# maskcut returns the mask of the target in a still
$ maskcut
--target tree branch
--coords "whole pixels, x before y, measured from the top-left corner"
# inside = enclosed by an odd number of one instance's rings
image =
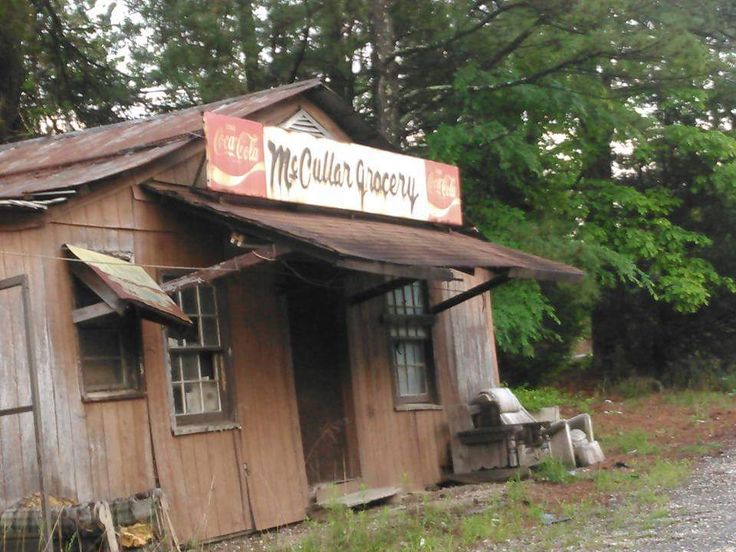
[[[393,59],[397,57],[411,55],[436,49],[445,48],[455,42],[480,30],[493,20],[502,14],[511,10],[523,7],[529,7],[528,2],[524,1],[503,4],[492,11],[487,13],[485,17],[469,27],[458,31],[450,37],[427,44],[422,44],[405,48],[397,49],[387,55],[387,59]]]
[[[543,23],[543,18],[539,18],[526,29],[520,33],[510,42],[504,47],[498,50],[487,62],[483,64],[483,68],[487,70],[493,68],[507,56],[521,46],[526,39]]]

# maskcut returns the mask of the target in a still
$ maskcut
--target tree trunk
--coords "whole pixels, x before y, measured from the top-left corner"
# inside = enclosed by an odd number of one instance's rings
[[[240,37],[242,44],[242,48],[245,55],[245,67],[246,85],[249,92],[260,90],[264,82],[263,76],[260,71],[259,60],[260,49],[257,37],[255,19],[253,13],[253,6],[251,0],[238,0],[239,23]]]
[[[395,38],[391,14],[392,0],[371,0],[369,13],[370,21],[372,48],[372,64],[374,99],[374,107],[378,129],[391,143],[398,145],[400,138],[399,112],[397,103],[399,86],[398,81],[398,69],[396,61],[392,55],[395,45]]]
[[[4,23],[0,28],[0,143],[10,140],[22,131],[22,122],[19,114],[22,86],[25,76],[25,69],[21,45],[23,41],[22,30],[29,24],[24,20],[27,15],[20,7],[21,3],[11,3],[0,9],[0,12]]]

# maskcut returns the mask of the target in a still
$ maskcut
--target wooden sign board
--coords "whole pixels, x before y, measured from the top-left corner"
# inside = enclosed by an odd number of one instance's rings
[[[204,113],[208,187],[213,190],[274,200],[350,210],[462,226],[459,169],[454,166],[355,144],[349,144],[273,127],[265,127],[258,122],[210,113]]]

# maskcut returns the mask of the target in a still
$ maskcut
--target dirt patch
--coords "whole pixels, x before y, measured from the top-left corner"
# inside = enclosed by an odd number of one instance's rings
[[[736,443],[736,398],[720,394],[681,394],[657,393],[636,399],[625,400],[619,397],[596,400],[590,404],[596,438],[601,441],[606,457],[605,462],[592,468],[577,471],[581,473],[612,470],[621,471],[630,470],[632,465],[654,459],[673,459],[696,458],[706,455],[716,455]],[[586,499],[609,505],[613,496],[594,492],[594,482],[589,479],[581,479],[565,485],[558,485],[540,482],[530,489],[532,497],[550,511],[558,513],[565,504]],[[620,450],[620,444],[627,442],[619,438],[626,435],[645,436],[650,452],[634,449]],[[570,408],[562,408],[563,416],[571,416],[579,413]],[[733,403],[732,408],[723,408],[725,400]],[[706,402],[709,398],[714,401],[710,404]]]
[[[716,393],[657,393],[636,399],[624,399],[617,397],[596,399],[589,404],[596,434],[607,457],[602,465],[575,471],[577,476],[570,483],[556,484],[531,480],[523,485],[523,503],[546,515],[563,516],[571,507],[585,502],[602,507],[599,511],[614,513],[625,497],[614,487],[606,489],[597,484],[597,479],[609,472],[613,478],[624,476],[637,478],[658,462],[678,461],[716,455],[722,450],[734,446],[736,433],[736,398]],[[464,519],[484,513],[490,506],[504,499],[509,487],[503,484],[482,484],[446,488],[404,495],[390,504],[372,510],[366,523],[375,523],[382,516],[403,515],[426,516],[426,508],[452,512],[450,532],[457,532]],[[274,531],[221,543],[212,547],[219,552],[258,552],[299,549],[299,544],[314,531],[324,530],[325,523],[311,521]],[[538,518],[531,515],[517,521],[526,528],[524,538],[533,540],[546,529]],[[577,414],[573,409],[562,409],[565,416]],[[461,547],[451,549],[467,549],[468,542]]]

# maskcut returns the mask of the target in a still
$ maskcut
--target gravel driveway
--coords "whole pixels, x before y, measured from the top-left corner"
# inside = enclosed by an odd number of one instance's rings
[[[604,545],[600,550],[633,550],[650,552],[671,551],[701,552],[705,551],[736,552],[736,449],[732,448],[720,455],[704,459],[694,470],[693,475],[686,485],[671,492],[672,499],[668,506],[669,514],[657,527],[637,534],[624,530],[606,535],[599,535],[596,540]]]

